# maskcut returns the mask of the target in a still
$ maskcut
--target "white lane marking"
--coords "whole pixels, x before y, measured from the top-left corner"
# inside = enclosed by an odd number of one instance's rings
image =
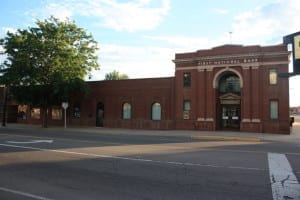
[[[53,143],[53,140],[31,140],[29,141],[6,141],[6,143],[17,144],[28,144],[43,143],[50,143],[48,144]]]
[[[39,200],[53,200],[48,198],[43,197],[28,193],[24,192],[11,189],[3,187],[0,187],[0,190],[6,192],[16,194],[22,196],[28,197]]]
[[[287,199],[300,200],[300,185],[295,174],[294,174],[289,162],[284,154],[272,153],[268,153],[269,173],[271,182],[273,198],[275,200],[282,200]]]
[[[185,166],[209,167],[214,168],[221,168],[236,169],[243,170],[262,171],[266,171],[266,169],[256,168],[247,167],[235,166],[229,166],[215,165],[207,164],[193,163],[185,162],[167,161],[163,161],[148,159],[137,158],[127,157],[113,156],[109,155],[105,155],[89,153],[84,153],[71,151],[67,151],[54,149],[45,149],[41,148],[24,146],[16,145],[4,144],[0,144],[0,146],[4,146],[8,147],[19,148],[34,150],[45,151],[59,153],[69,154],[85,156],[101,158],[106,158],[131,161],[154,163],[167,164]]]

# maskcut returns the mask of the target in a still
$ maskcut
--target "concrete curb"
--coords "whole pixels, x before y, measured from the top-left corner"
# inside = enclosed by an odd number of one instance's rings
[[[300,139],[300,123],[297,123],[292,129],[291,135],[284,135],[264,133],[259,133],[229,132],[207,131],[179,130],[151,130],[129,129],[118,129],[108,128],[90,127],[86,127],[78,126],[80,127],[70,126],[65,129],[60,126],[52,126],[47,129],[43,128],[39,125],[17,124],[12,123],[0,129],[34,129],[44,131],[52,131],[77,132],[99,134],[126,135],[136,135],[151,136],[174,137],[183,137],[196,140],[205,140],[228,141],[253,142],[273,141],[284,142],[290,142],[299,143]]]
[[[207,140],[211,140],[228,141],[235,141],[252,142],[260,142],[263,140],[259,138],[245,137],[240,137],[224,136],[218,136],[202,135],[193,135],[192,134],[191,139]]]

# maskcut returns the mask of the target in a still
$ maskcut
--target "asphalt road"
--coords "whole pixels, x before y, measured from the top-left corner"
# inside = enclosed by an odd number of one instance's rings
[[[182,136],[172,137],[165,135],[158,135],[154,136],[144,135],[108,134],[86,133],[56,129],[24,129],[0,128],[0,200],[18,199],[23,200],[50,199],[61,200],[116,199],[129,200],[152,199],[157,200],[164,199],[215,199],[230,200],[253,199],[257,200],[278,199],[300,199],[300,186],[296,179],[300,180],[300,142],[244,141],[223,141],[208,139],[194,139]],[[284,169],[288,174],[277,174],[282,164]],[[285,186],[289,190],[281,191]],[[290,166],[291,170],[285,170]]]

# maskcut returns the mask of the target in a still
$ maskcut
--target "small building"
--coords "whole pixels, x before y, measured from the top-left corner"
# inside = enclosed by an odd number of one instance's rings
[[[230,130],[248,132],[263,132],[290,134],[289,117],[289,78],[279,78],[279,73],[288,73],[289,53],[285,44],[270,46],[258,46],[226,45],[194,52],[180,53],[175,54],[175,77],[135,79],[111,81],[97,81],[87,82],[90,89],[90,94],[84,97],[79,94],[73,97],[69,102],[68,115],[68,124],[75,126],[100,126],[116,128],[145,129],[175,129],[212,131],[221,130]],[[24,108],[27,114],[20,122],[29,123],[39,122],[40,108]],[[53,107],[50,115],[49,124],[63,124],[61,107]]]
[[[299,115],[300,113],[300,106],[296,107],[290,107],[290,115]]]

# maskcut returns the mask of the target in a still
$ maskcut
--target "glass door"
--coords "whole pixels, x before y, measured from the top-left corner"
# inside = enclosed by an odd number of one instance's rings
[[[221,115],[222,113],[221,120],[221,128],[224,129],[234,129],[239,130],[240,126],[240,105],[222,105],[222,110]]]

